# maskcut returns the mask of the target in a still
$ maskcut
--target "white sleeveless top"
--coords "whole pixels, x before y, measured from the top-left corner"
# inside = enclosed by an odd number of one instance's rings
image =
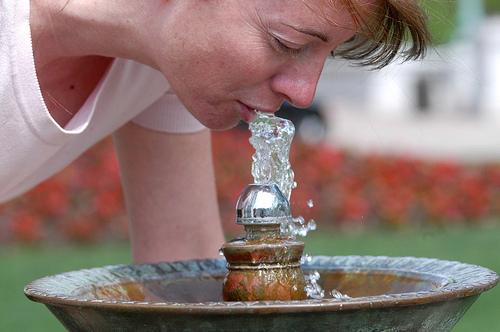
[[[132,121],[147,128],[164,132],[177,133],[195,132],[204,128],[184,107],[173,92],[162,73],[149,67],[130,60],[116,59],[82,107],[65,127],[61,128],[50,115],[44,102],[35,71],[29,22],[29,0],[1,0],[0,19],[0,202],[4,202],[25,192],[65,167],[95,143],[108,136],[127,122]]]

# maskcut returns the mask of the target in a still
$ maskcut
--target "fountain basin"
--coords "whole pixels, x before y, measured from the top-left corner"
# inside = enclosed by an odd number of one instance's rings
[[[29,299],[45,304],[69,331],[186,331],[228,330],[251,331],[323,331],[328,330],[351,331],[450,331],[481,293],[494,287],[498,282],[498,276],[495,272],[478,266],[434,259],[406,257],[338,256],[334,257],[318,256],[303,265],[304,274],[319,272],[321,276],[318,282],[326,294],[325,298],[296,301],[222,302],[222,290],[223,278],[227,271],[225,259],[209,260],[196,260],[168,263],[119,265],[71,272],[43,278],[32,282],[25,287],[25,293]],[[333,289],[351,298],[340,300],[329,295]]]

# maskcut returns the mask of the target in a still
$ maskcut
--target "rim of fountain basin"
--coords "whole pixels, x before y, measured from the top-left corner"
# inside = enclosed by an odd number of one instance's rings
[[[226,259],[195,260],[166,263],[150,263],[108,266],[69,272],[41,278],[30,283],[23,290],[30,300],[48,305],[58,306],[83,307],[112,311],[141,311],[141,313],[204,314],[284,313],[310,311],[358,310],[394,306],[403,306],[436,302],[479,294],[492,288],[498,283],[499,277],[497,273],[484,267],[459,262],[425,258],[373,256],[317,256],[302,265],[305,270],[344,270],[360,272],[374,270],[381,272],[399,273],[406,276],[425,276],[422,280],[430,280],[442,284],[433,290],[361,297],[346,299],[310,299],[298,301],[222,302],[185,303],[177,302],[148,302],[92,299],[73,295],[80,289],[93,285],[104,286],[108,284],[124,283],[144,278],[148,279],[159,278],[170,273],[203,273],[208,277],[214,272],[226,273]]]

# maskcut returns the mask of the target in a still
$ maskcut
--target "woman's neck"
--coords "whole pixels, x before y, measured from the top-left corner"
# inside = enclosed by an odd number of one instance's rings
[[[118,57],[128,58],[155,67],[150,55],[147,29],[151,21],[146,13],[154,11],[154,4],[162,1],[151,0],[147,2],[124,0],[98,0],[94,1],[80,0],[32,0],[30,21],[35,59],[42,66],[63,58],[73,58],[89,56]]]
[[[148,26],[144,17],[147,9],[137,10],[132,8],[141,1],[109,0],[88,1],[84,0],[31,0],[30,21],[35,65],[39,82],[46,105],[53,119],[63,128],[84,103],[106,71],[113,58],[120,57],[131,59],[153,66],[148,48],[148,44],[144,29]],[[148,4],[154,4],[156,0],[150,0]]]

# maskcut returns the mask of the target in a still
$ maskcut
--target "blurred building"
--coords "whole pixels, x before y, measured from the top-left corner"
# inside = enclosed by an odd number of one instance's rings
[[[327,63],[317,91],[317,102],[321,107],[327,122],[327,137],[334,144],[364,152],[400,153],[435,158],[449,158],[475,161],[500,160],[500,132],[500,16],[483,16],[479,0],[465,0],[457,13],[459,23],[453,40],[447,45],[436,47],[425,60],[393,64],[379,71],[368,71],[341,60],[333,60]]]

